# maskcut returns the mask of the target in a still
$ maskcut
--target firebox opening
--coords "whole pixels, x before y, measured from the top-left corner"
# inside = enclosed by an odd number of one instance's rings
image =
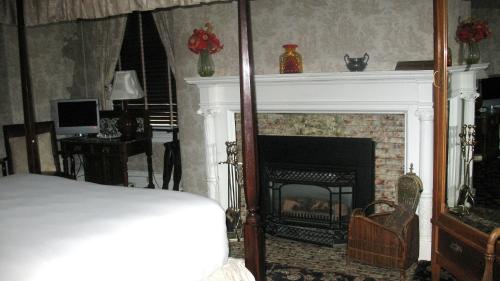
[[[326,187],[310,185],[297,185],[293,184],[287,185],[282,185],[278,184],[272,191],[278,193],[278,196],[273,196],[271,213],[283,220],[291,224],[298,223],[325,228],[329,227],[333,224],[342,224],[350,214],[352,202],[352,187]]]
[[[261,177],[263,215],[265,230],[269,234],[292,239],[331,246],[335,244],[345,243],[347,236],[347,231],[350,214],[354,207],[365,205],[373,199],[374,171],[374,145],[372,139],[363,139],[320,137],[259,136],[260,177]]]

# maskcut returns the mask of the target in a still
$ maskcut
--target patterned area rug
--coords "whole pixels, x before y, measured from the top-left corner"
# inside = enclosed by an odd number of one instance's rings
[[[266,235],[266,249],[267,281],[289,281],[296,280],[313,281],[317,280],[334,281],[399,281],[400,277],[399,270],[376,267],[370,266],[352,261],[349,266],[346,264],[345,251],[345,245],[340,245],[336,247],[332,247],[320,246]],[[429,261],[420,261],[409,267],[406,273],[406,281],[431,281],[431,267]],[[243,242],[230,241],[230,257],[243,258]],[[440,281],[456,281],[450,274],[442,271]]]
[[[331,272],[321,272],[310,269],[302,268],[275,263],[270,263],[265,266],[267,266],[266,275],[268,281],[321,281],[325,280],[332,281],[379,281],[379,279],[374,279],[374,278],[358,276],[359,277],[351,276],[346,274]]]
[[[267,269],[266,271],[267,281],[381,281],[386,279],[379,279],[371,277],[361,276],[353,276],[343,273],[317,271],[312,269],[289,266],[285,264],[273,263],[266,264]],[[416,281],[431,281],[431,265],[430,261],[419,261],[411,280]],[[455,278],[445,271],[441,271],[440,281],[456,281]]]
[[[431,275],[431,262],[429,261],[419,261],[415,270],[415,272],[413,277],[413,281],[430,281],[432,280]],[[440,274],[440,281],[456,281],[456,280],[452,275],[447,272],[442,270]]]
[[[297,268],[309,274],[305,276],[311,279],[303,279],[304,280],[338,280],[371,281],[375,280],[392,281],[399,281],[400,277],[399,270],[374,267],[352,261],[349,266],[346,264],[345,245],[341,245],[334,247],[323,246],[300,242],[266,235],[266,263],[283,265],[280,267],[276,267],[275,270],[280,270],[284,267],[291,268]],[[230,257],[243,258],[243,242],[232,241],[230,244]],[[416,266],[416,264],[407,270],[407,276],[408,280],[412,280],[411,278]],[[319,273],[324,274],[318,279],[312,279],[315,273],[317,277]],[[332,276],[344,277],[344,279],[327,279]],[[278,280],[295,280],[293,279],[275,279]],[[271,273],[275,272],[280,273],[276,271],[271,271]],[[373,279],[366,279],[370,277]]]

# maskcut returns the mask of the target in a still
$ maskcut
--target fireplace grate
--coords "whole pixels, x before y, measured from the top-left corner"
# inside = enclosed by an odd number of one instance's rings
[[[320,245],[330,246],[331,247],[337,244],[342,244],[346,243],[348,234],[347,229],[347,225],[341,229],[328,229],[317,227],[307,227],[298,225],[286,224],[270,220],[268,220],[266,224],[266,233],[279,237],[300,241],[312,243]]]
[[[268,169],[266,169],[268,179],[276,181],[285,182],[293,182],[312,183],[320,185],[331,185],[344,186],[352,184],[354,181],[356,176],[355,171],[350,170],[348,171],[339,170],[334,172],[329,171],[315,170],[310,169],[306,170],[302,169],[286,168],[281,168],[271,167]]]
[[[264,170],[264,174],[268,188],[266,204],[265,229],[269,234],[291,239],[329,246],[346,242],[349,216],[352,209],[352,197],[356,182],[356,170],[344,167],[287,165],[280,164],[276,165],[270,164]]]

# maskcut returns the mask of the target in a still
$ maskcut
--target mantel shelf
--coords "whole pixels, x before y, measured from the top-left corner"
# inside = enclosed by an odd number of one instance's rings
[[[354,82],[358,83],[378,81],[382,81],[386,83],[396,82],[397,83],[405,81],[432,81],[432,70],[420,70],[416,71],[378,71],[356,72],[343,72],[321,73],[280,74],[255,75],[255,81],[260,84],[275,83],[329,83],[337,83]],[[189,77],[184,80],[189,84],[197,85],[200,87],[219,84],[239,84],[239,76],[215,76],[213,77]]]
[[[479,64],[473,64],[468,67],[467,65],[460,65],[448,67],[448,72],[451,73],[457,72],[474,71],[478,71],[487,69],[489,67],[489,63],[483,63]]]

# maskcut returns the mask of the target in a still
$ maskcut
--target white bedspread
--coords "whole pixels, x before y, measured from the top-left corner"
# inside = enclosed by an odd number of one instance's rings
[[[0,179],[0,280],[11,281],[114,281],[140,280],[149,281],[200,281],[225,263],[228,255],[224,212],[220,206],[212,200],[192,194],[161,190],[150,190],[98,185],[54,177],[35,175],[14,175]]]

